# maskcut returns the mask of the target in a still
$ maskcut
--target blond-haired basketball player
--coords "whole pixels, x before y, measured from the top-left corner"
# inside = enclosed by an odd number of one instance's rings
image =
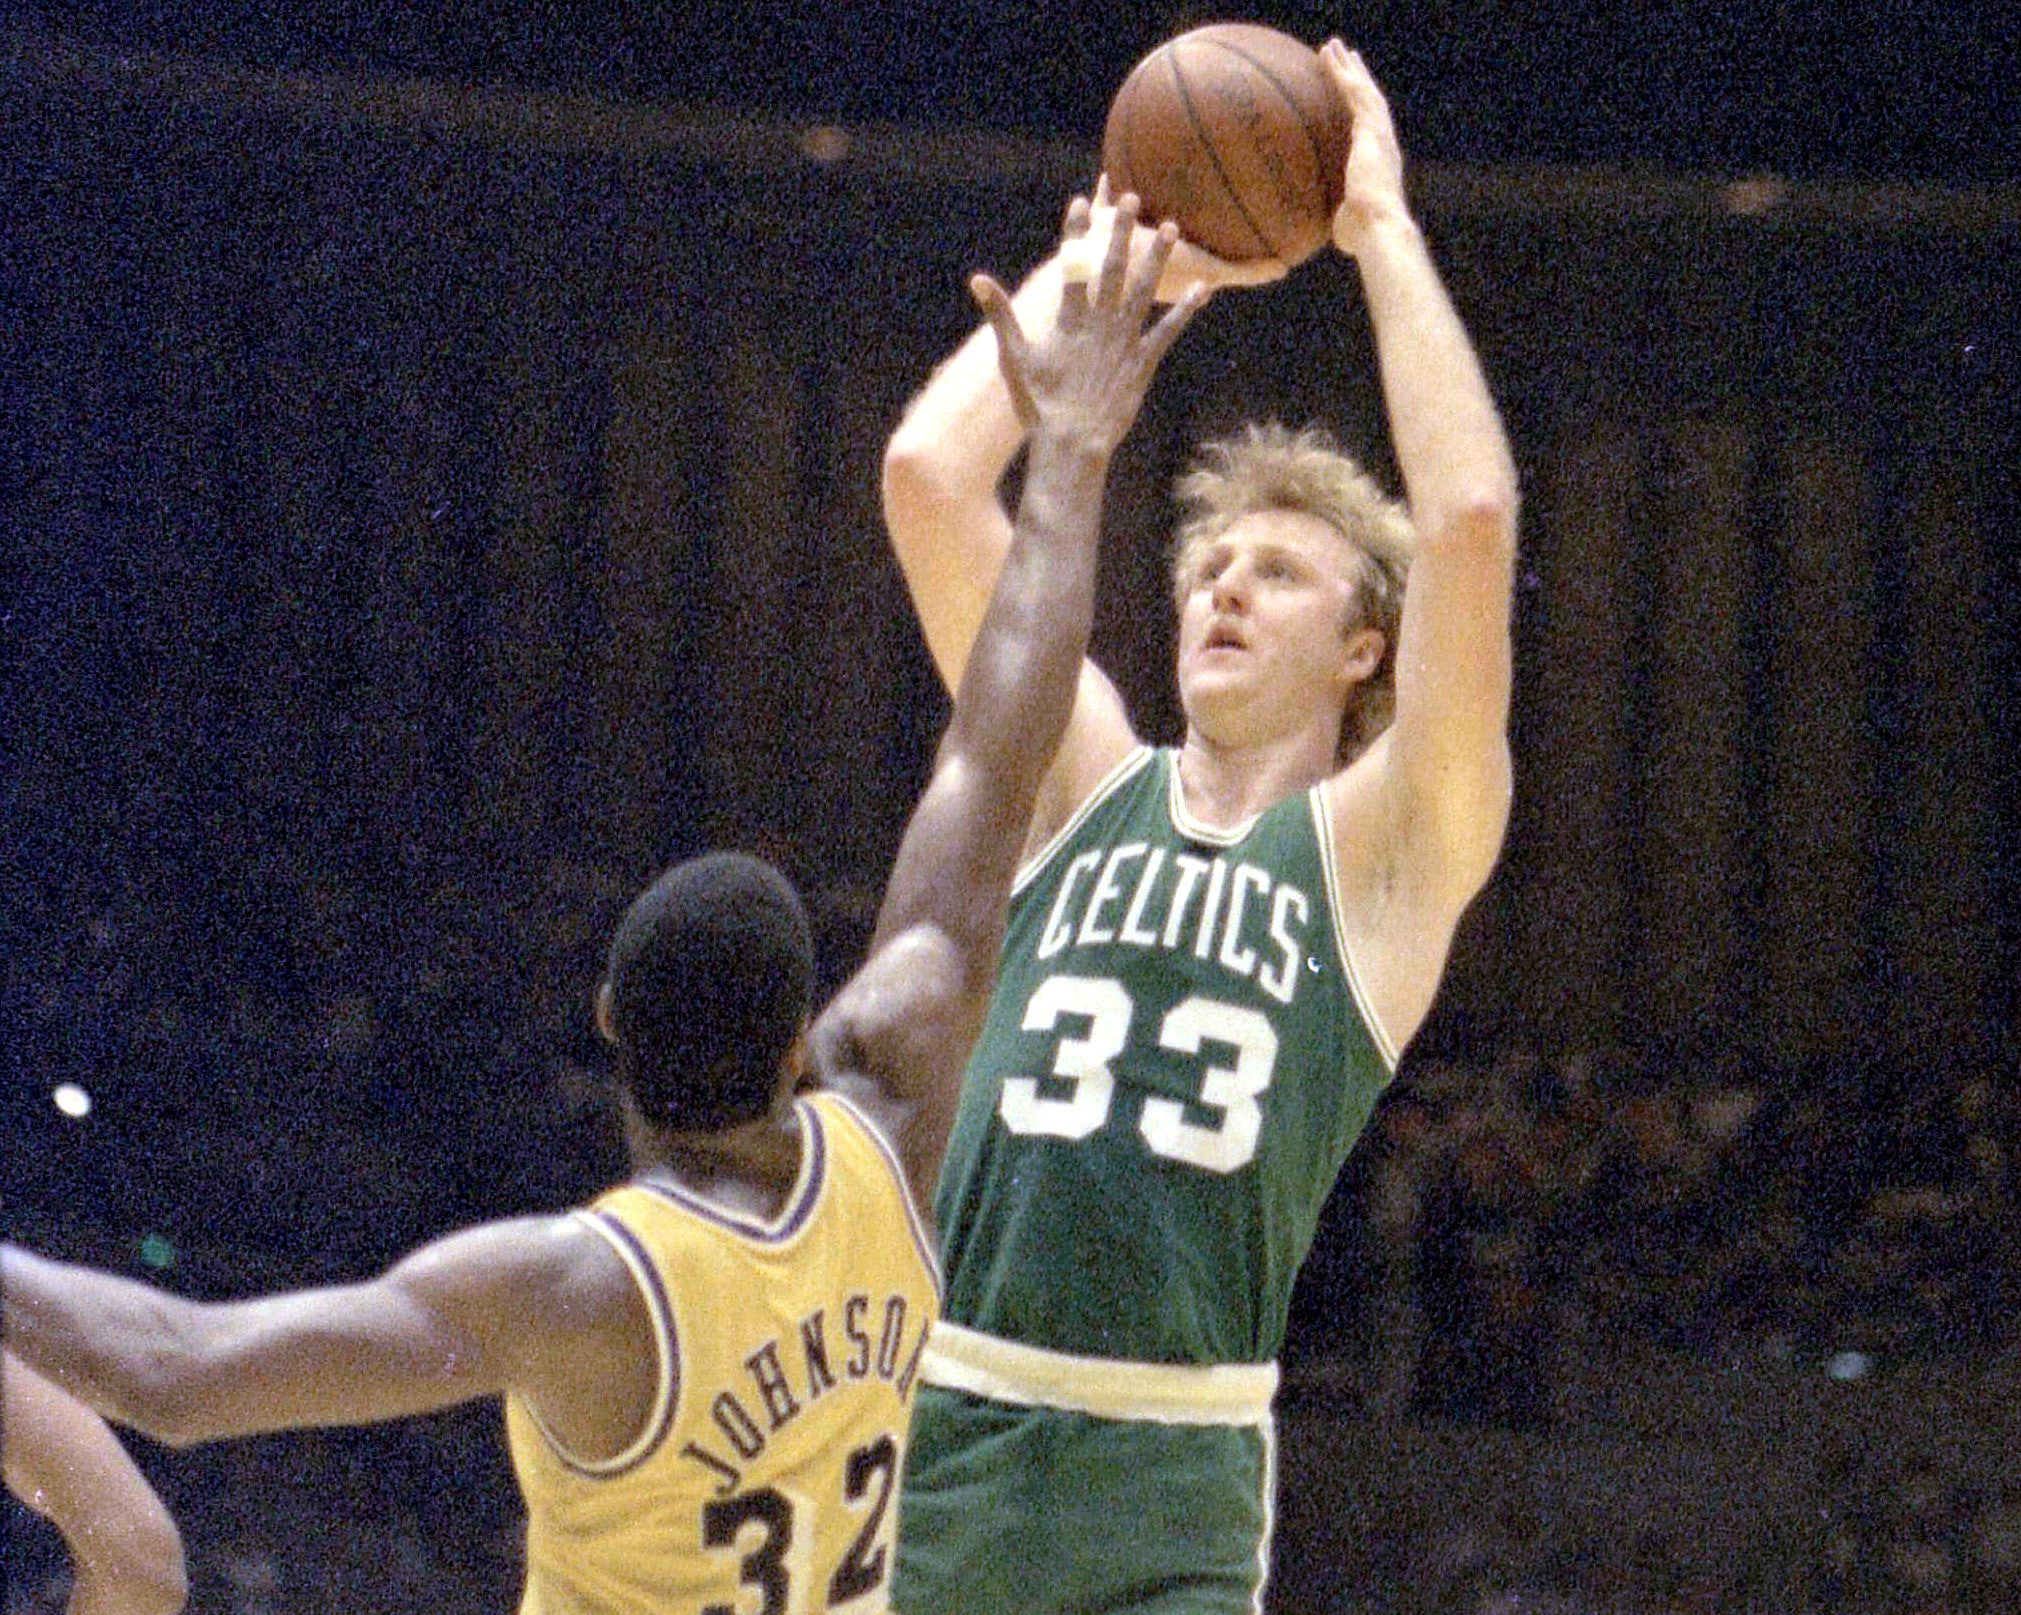
[[[1046,331],[1026,342],[999,287],[979,277],[976,291],[1004,343],[1007,386],[1030,437],[1027,492],[933,772],[898,854],[867,962],[806,1033],[812,945],[797,896],[776,869],[743,855],[719,854],[676,866],[637,899],[618,928],[596,1007],[611,1041],[637,1175],[579,1213],[490,1223],[430,1243],[370,1283],[217,1305],[195,1305],[143,1285],[0,1248],[6,1343],[108,1415],[176,1443],[291,1427],[383,1419],[502,1393],[512,1454],[529,1512],[526,1615],[641,1615],[884,1608],[910,1402],[938,1296],[929,1234],[913,1210],[929,1193],[950,1122],[960,1067],[987,1002],[1008,888],[1038,785],[1066,720],[1091,619],[1099,509],[1108,462],[1192,301],[1151,317],[1167,236],[1133,267],[1123,230],[1090,286],[1076,286]],[[1086,203],[1069,213],[1069,235],[1087,233]]]
[[[925,1360],[895,1602],[905,1615],[1230,1615],[1260,1610],[1270,1547],[1275,1369],[1293,1282],[1332,1182],[1434,998],[1458,921],[1496,863],[1509,810],[1510,605],[1517,495],[1511,456],[1478,363],[1408,208],[1390,109],[1364,65],[1335,40],[1321,53],[1352,125],[1334,243],[1358,265],[1408,508],[1393,503],[1322,435],[1261,427],[1213,447],[1181,486],[1177,675],[1186,732],[1176,750],[1141,746],[1113,685],[1090,664],[1037,812],[1009,915],[997,994],[974,1054],[938,1193],[947,1318]],[[997,488],[1023,433],[984,327],[941,367],[909,409],[886,454],[887,521],[932,653],[951,686],[963,677],[1010,523]],[[1070,253],[1042,264],[1016,295],[1021,317],[1042,325],[1078,266]]]

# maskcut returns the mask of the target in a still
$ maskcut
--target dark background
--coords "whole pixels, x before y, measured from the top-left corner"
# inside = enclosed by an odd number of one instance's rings
[[[339,3],[98,3],[14,8],[85,40],[119,49],[180,52],[292,71],[367,70],[834,120],[987,130],[1093,142],[1111,92],[1133,62],[1165,36],[1207,20],[1266,20],[1315,42],[1337,32],[1359,47],[1404,111],[1411,149],[1427,160],[1490,163],[1645,163],[1676,171],[1875,177],[1979,183],[2016,177],[2013,9],[1991,2],[1904,7],[1879,0],[1603,0],[1575,5],[1468,0],[1370,0],[1364,4],[1100,5],[1017,1],[1000,5],[754,3],[632,6]]]
[[[0,1222],[11,1236],[211,1296],[352,1276],[465,1219],[568,1202],[619,1169],[586,1020],[602,943],[628,895],[668,859],[726,842],[771,852],[810,893],[830,982],[851,964],[945,711],[877,519],[876,456],[907,396],[972,322],[961,281],[977,265],[1011,276],[1043,252],[1122,73],[1195,11],[1085,7],[578,8],[20,7],[0,22],[0,809]],[[1518,1473],[1601,1565],[1655,1518],[1683,1519],[1700,1560],[1836,1504],[1832,1430],[1886,1455],[1979,1447],[1958,1485],[2000,1478],[2011,1365],[2017,982],[2021,975],[2021,565],[2016,562],[2017,233],[2012,26],[1992,9],[1729,6],[1517,8],[1427,5],[1239,11],[1361,44],[1400,110],[1418,205],[1510,424],[1527,500],[1517,620],[1517,812],[1502,869],[1466,924],[1439,1007],[1329,1215],[1297,1306],[1288,1492],[1285,1608],[1409,1578],[1387,1512],[1418,1499],[1433,1538],[1502,1518],[1492,1481]],[[1172,738],[1163,492],[1197,437],[1256,414],[1323,418],[1388,474],[1367,336],[1349,269],[1325,258],[1273,290],[1219,301],[1182,344],[1114,473],[1098,646],[1148,733]],[[147,1457],[203,1545],[206,1607],[227,1607],[224,1541],[314,1540],[288,1601],[441,1608],[448,1570],[395,1565],[376,1544],[511,1530],[512,1505],[488,1411],[393,1432]],[[1498,1274],[1589,1345],[1528,1364],[1559,1435],[1539,1446],[1495,1400],[1405,1406],[1380,1391],[1421,1256],[1460,1294]],[[1739,1102],[1762,1120],[1679,1191],[1653,1169],[1693,1105]],[[1881,1398],[1821,1372],[1848,1342],[1901,1369]],[[288,1474],[330,1510],[246,1514]],[[1964,1205],[1927,1241],[1900,1231],[1932,1193]],[[511,1584],[510,1550],[490,1544],[473,1606]],[[96,1101],[81,1124],[49,1103],[65,1080]]]

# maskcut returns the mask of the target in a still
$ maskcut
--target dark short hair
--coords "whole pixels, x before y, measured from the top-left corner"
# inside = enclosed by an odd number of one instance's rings
[[[757,1119],[769,1111],[778,1089],[780,1066],[805,1022],[814,975],[811,931],[800,897],[773,865],[745,853],[711,853],[669,868],[631,904],[615,932],[606,969],[620,1076],[648,1123],[673,1132],[717,1131]]]

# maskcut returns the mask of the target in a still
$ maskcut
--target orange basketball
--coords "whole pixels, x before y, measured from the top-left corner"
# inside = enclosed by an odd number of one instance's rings
[[[1272,257],[1294,265],[1316,252],[1329,239],[1332,215],[1340,200],[1349,125],[1316,51],[1290,35],[1256,24],[1215,24],[1189,31],[1157,47],[1131,71],[1111,103],[1103,138],[1103,164],[1114,192],[1136,191],[1148,222],[1174,221],[1187,239],[1230,262]]]

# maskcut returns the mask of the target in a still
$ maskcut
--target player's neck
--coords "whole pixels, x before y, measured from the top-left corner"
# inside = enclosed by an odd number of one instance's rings
[[[718,1134],[656,1134],[633,1141],[634,1170],[666,1178],[722,1210],[741,1217],[769,1221],[781,1211],[800,1175],[805,1139],[796,1110],[788,1110]]]
[[[1187,812],[1195,819],[1215,829],[1233,829],[1283,798],[1304,790],[1326,778],[1335,769],[1332,740],[1317,730],[1247,743],[1230,743],[1211,739],[1190,727],[1176,763]]]

